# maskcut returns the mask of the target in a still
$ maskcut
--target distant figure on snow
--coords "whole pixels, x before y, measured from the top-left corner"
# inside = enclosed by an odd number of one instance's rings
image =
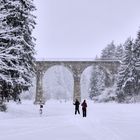
[[[21,99],[19,98],[18,97],[17,104],[21,104]]]
[[[43,104],[40,104],[40,109],[39,110],[41,116],[43,113]]]
[[[75,105],[75,116],[77,113],[77,111],[79,115],[80,113],[79,109],[80,101],[79,103],[78,99],[76,99],[75,103],[72,104]]]
[[[83,117],[86,117],[87,113],[87,104],[85,99],[81,105],[82,107]]]

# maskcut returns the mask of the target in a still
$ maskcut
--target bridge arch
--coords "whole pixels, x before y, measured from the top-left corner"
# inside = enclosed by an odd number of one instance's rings
[[[109,70],[102,66],[103,65],[97,65],[93,64],[85,68],[81,74],[81,79],[80,83],[81,91],[81,97],[84,99],[89,98],[90,86],[90,81],[93,75],[91,74],[93,73],[95,69],[97,69],[104,74],[105,79],[104,82],[105,87],[109,87],[112,86],[113,82],[114,83],[113,79],[114,80],[112,77],[112,75]],[[86,75],[89,74],[88,78],[87,76],[85,77],[85,73],[87,73]],[[83,86],[84,84],[84,88]]]
[[[70,69],[66,67],[61,65],[54,65],[50,67],[44,72],[42,79],[43,77],[43,98],[45,101],[51,98],[56,99],[61,99],[63,96],[63,99],[68,100],[68,99],[72,99],[72,95],[73,91],[74,81],[73,74]],[[70,86],[68,86],[64,83],[68,82],[69,83],[68,85]],[[68,76],[65,78],[64,74]],[[53,85],[52,83],[53,81]]]
[[[43,78],[44,74],[50,67],[58,65],[63,66],[67,68],[72,72],[74,80],[74,87],[73,100],[75,100],[77,98],[80,102],[81,98],[80,83],[81,75],[86,68],[93,65],[95,66],[97,65],[101,68],[107,71],[111,74],[113,74],[117,73],[118,69],[119,65],[120,67],[120,62],[118,61],[112,60],[98,60],[94,61],[88,60],[80,60],[76,61],[72,60],[65,60],[60,61],[56,60],[50,60],[46,61],[36,61],[36,94],[35,103],[46,102],[43,99]]]

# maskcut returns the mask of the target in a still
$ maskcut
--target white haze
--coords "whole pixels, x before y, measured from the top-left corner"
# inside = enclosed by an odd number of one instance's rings
[[[140,25],[140,20],[139,16],[140,10],[139,6],[140,4],[140,0],[35,0],[35,2],[37,9],[36,13],[37,17],[37,25],[34,34],[37,39],[37,43],[36,48],[37,53],[36,57],[42,58],[46,57],[47,58],[95,58],[96,54],[100,55],[102,49],[113,40],[114,40],[116,44],[124,43],[127,38],[131,36],[135,38]]]

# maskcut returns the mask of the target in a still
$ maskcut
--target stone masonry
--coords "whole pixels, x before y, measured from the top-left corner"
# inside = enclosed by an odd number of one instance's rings
[[[73,76],[74,82],[74,87],[73,100],[77,99],[76,98],[80,101],[81,101],[80,82],[80,80],[82,72],[88,67],[90,66],[94,66],[98,65],[106,74],[107,76],[106,81],[106,85],[110,87],[113,82],[113,79],[109,79],[109,74],[117,74],[119,66],[120,66],[120,62],[115,60],[103,60],[85,61],[87,60],[79,61],[80,60],[76,61],[72,60],[73,61],[68,60],[67,62],[66,60],[60,61],[61,60],[56,61],[52,60],[47,60],[49,61],[36,61],[36,92],[35,103],[37,104],[41,102],[45,103],[45,101],[43,99],[43,78],[44,74],[50,67],[58,65],[61,66],[63,66],[69,69],[71,72]]]

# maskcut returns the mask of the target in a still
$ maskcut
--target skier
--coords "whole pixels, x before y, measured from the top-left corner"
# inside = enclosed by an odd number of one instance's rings
[[[79,109],[80,101],[79,103],[78,99],[76,99],[75,103],[72,104],[75,105],[75,116],[77,113],[77,111],[79,115],[80,113]]]
[[[87,104],[85,99],[81,105],[82,107],[83,117],[86,117],[87,113]]]

